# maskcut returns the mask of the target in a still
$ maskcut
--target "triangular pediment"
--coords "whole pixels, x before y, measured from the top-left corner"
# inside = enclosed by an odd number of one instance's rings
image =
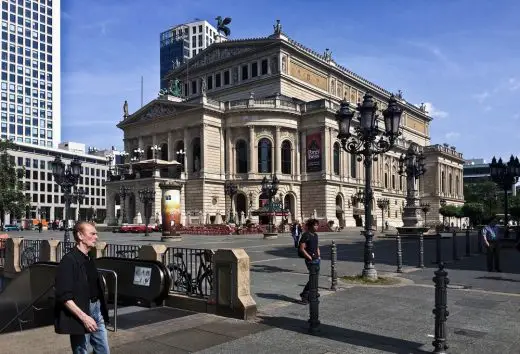
[[[188,62],[188,70],[194,70],[209,65],[213,65],[217,62],[226,60],[238,56],[262,50],[266,46],[270,45],[278,41],[277,40],[268,38],[261,38],[257,39],[233,40],[213,44],[206,49],[202,51],[194,57]],[[181,64],[168,75],[174,77],[186,70],[186,64]]]
[[[199,105],[195,104],[182,102],[171,101],[167,99],[162,98],[160,99],[156,99],[152,101],[127,117],[117,125],[120,129],[121,128],[129,124],[133,124],[142,122],[146,122],[167,117],[170,117],[187,110],[195,108]]]

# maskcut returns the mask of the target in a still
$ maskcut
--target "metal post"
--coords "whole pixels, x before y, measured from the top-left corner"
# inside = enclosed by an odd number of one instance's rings
[[[483,237],[482,233],[482,229],[480,227],[477,233],[478,240],[477,241],[478,247],[478,251],[480,254],[483,253],[483,242],[482,237]]]
[[[397,273],[402,273],[402,247],[400,234],[396,236],[397,252]]]
[[[70,242],[70,233],[68,225],[69,224],[68,220],[70,205],[70,191],[65,190],[64,193],[65,205],[64,216],[65,216],[63,221],[64,223],[64,231],[65,229],[64,236],[64,243],[66,244]]]
[[[435,338],[432,344],[434,347],[434,353],[446,353],[446,349],[448,349],[447,339],[446,320],[449,315],[447,308],[447,286],[449,283],[448,273],[444,269],[444,263],[440,262],[438,271],[435,271],[435,276],[433,280],[435,284],[435,306],[433,313],[435,316]]]
[[[319,263],[311,263],[310,267],[309,278],[309,315],[310,317],[308,321],[309,325],[309,333],[315,333],[318,329],[320,324],[319,317],[319,302],[318,293]]]
[[[336,291],[337,289],[337,271],[336,267],[337,259],[337,247],[334,241],[335,240],[332,240],[331,249],[331,290]]]
[[[470,236],[470,234],[469,227],[466,231],[466,256],[469,257],[471,256]]]
[[[456,231],[453,231],[452,236],[453,255],[453,260],[460,260],[459,256],[458,255],[458,248],[456,235]]]
[[[369,147],[372,142],[365,142],[366,147],[365,151],[366,151],[363,161],[365,168],[365,186],[364,193],[365,229],[364,263],[364,267],[362,273],[363,278],[377,279],[377,272],[374,265],[374,249],[372,223],[372,214],[373,192],[371,184],[372,182],[372,165],[373,157]]]
[[[422,233],[420,233],[419,238],[419,261],[418,268],[424,268],[424,237]]]

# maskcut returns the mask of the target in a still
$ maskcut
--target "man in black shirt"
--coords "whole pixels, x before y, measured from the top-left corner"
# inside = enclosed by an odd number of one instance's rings
[[[318,240],[318,236],[316,230],[319,224],[317,220],[310,218],[306,223],[307,231],[303,233],[299,241],[299,252],[301,257],[305,259],[305,263],[308,270],[310,271],[311,264],[317,264],[317,271],[319,274],[319,268],[321,256],[319,246]],[[305,304],[308,303],[309,290],[310,284],[308,281],[305,287],[300,295],[303,303]]]
[[[57,270],[55,283],[56,293],[55,316],[55,332],[61,334],[69,334],[73,354],[88,354],[91,345],[94,354],[109,354],[110,350],[108,345],[107,332],[105,326],[108,321],[108,313],[104,297],[104,293],[95,263],[88,253],[94,247],[98,237],[95,227],[87,222],[79,222],[74,228],[73,234],[77,245],[63,257]]]

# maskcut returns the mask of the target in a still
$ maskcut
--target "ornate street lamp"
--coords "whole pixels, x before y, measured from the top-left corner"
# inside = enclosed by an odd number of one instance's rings
[[[78,205],[78,222],[80,218],[80,207],[85,197],[85,190],[81,187],[79,188],[74,188],[74,190],[72,194],[72,203]]]
[[[157,145],[153,145],[150,149],[151,149],[153,155],[153,159],[156,161],[157,160],[157,156],[160,152],[161,151],[161,147]]]
[[[142,157],[144,154],[144,150],[140,148],[137,148],[133,150],[133,157],[130,159],[135,162],[140,161]]]
[[[384,219],[385,211],[389,208],[390,200],[387,198],[377,199],[377,205],[379,209],[380,207],[382,214],[382,232],[384,232]]]
[[[64,195],[65,202],[64,219],[64,227],[65,231],[64,236],[64,242],[70,242],[70,234],[68,224],[68,220],[70,205],[72,198],[72,189],[78,182],[81,175],[81,162],[76,158],[73,159],[68,166],[64,164],[59,156],[56,156],[54,161],[50,163],[52,172],[55,181],[61,188]]]
[[[236,222],[235,221],[233,217],[233,198],[235,194],[236,194],[238,190],[238,186],[230,181],[226,181],[224,187],[225,191],[225,195],[229,196],[230,200],[230,206],[229,213],[228,224],[232,224]]]
[[[520,163],[518,157],[511,156],[509,162],[505,163],[499,157],[498,163],[494,156],[490,165],[490,174],[492,179],[504,192],[504,225],[505,227],[504,238],[509,238],[509,216],[508,193],[516,184],[520,175]]]
[[[425,158],[422,152],[419,151],[418,145],[411,142],[405,154],[402,154],[399,160],[399,175],[406,176],[407,186],[406,204],[404,208],[404,212],[402,216],[404,227],[413,228],[417,228],[419,222],[420,216],[417,211],[421,208],[418,204],[418,197],[417,182],[418,178],[426,172],[425,164],[424,162]]]
[[[262,192],[268,196],[269,210],[269,221],[268,230],[267,234],[274,236],[277,234],[273,230],[273,214],[274,212],[273,207],[273,203],[272,198],[276,195],[278,191],[279,181],[275,173],[271,177],[269,181],[265,175],[261,183],[262,187]]]
[[[148,225],[150,220],[152,208],[151,207],[155,199],[155,190],[154,190],[150,188],[143,188],[145,189],[138,190],[138,195],[140,200],[143,204],[144,205],[145,227],[145,236],[149,236],[148,231]]]
[[[359,126],[354,127],[354,133],[350,132],[351,124],[356,114],[347,101],[342,101],[336,116],[339,126],[339,131],[338,138],[341,142],[343,150],[352,154],[358,155],[363,160],[365,168],[365,240],[363,277],[377,279],[377,272],[374,266],[372,219],[371,211],[372,207],[373,192],[371,184],[372,170],[372,161],[377,159],[377,155],[387,152],[391,149],[400,133],[399,130],[402,111],[393,95],[389,99],[387,108],[383,112],[383,116],[385,128],[384,131],[379,128],[377,122],[377,113],[378,107],[371,94],[366,93],[362,103],[358,105],[357,110],[359,114]]]
[[[420,206],[421,209],[424,214],[424,224],[426,224],[427,217],[427,213],[429,212],[431,207],[430,203],[421,203]]]
[[[181,164],[181,170],[183,173],[185,169],[184,165],[185,157],[186,153],[184,149],[180,149],[176,152],[177,158],[177,160],[175,160]]]
[[[125,211],[126,203],[125,201],[127,196],[128,196],[131,189],[130,188],[123,185],[121,185],[120,188],[120,201],[121,213],[122,219],[121,224],[122,226],[125,222],[126,218]]]

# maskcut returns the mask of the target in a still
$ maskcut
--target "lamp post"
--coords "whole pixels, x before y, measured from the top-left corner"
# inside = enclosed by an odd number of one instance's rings
[[[141,160],[141,159],[144,154],[144,150],[140,148],[137,148],[133,150],[133,155],[132,160],[136,162]]]
[[[382,214],[382,230],[380,231],[384,232],[384,215],[386,210],[388,209],[390,202],[388,198],[377,199],[377,205],[379,209],[380,207]]]
[[[383,111],[383,115],[385,127],[384,131],[379,128],[377,122],[377,104],[370,93],[366,93],[361,104],[358,105],[357,110],[359,113],[359,126],[354,127],[354,133],[350,132],[351,124],[356,113],[346,101],[341,102],[340,108],[336,114],[339,126],[339,131],[338,138],[341,142],[343,150],[352,154],[358,155],[363,159],[365,170],[365,238],[363,278],[377,279],[377,272],[374,266],[372,219],[371,211],[372,207],[373,192],[371,184],[372,170],[372,161],[377,159],[377,155],[387,152],[391,149],[400,133],[399,128],[402,111],[393,95],[389,99],[387,108]]]
[[[276,234],[273,230],[273,204],[272,200],[278,191],[279,181],[275,173],[271,177],[269,181],[265,175],[261,183],[262,187],[262,192],[268,196],[269,210],[269,221],[268,230],[267,234],[271,236],[276,236]]]
[[[508,193],[517,182],[520,175],[520,163],[518,157],[511,156],[509,161],[505,164],[500,157],[497,163],[496,157],[493,157],[492,162],[489,164],[491,177],[496,184],[504,190],[504,216],[505,214],[504,223],[505,228],[504,235],[505,239],[509,238],[509,231],[508,227],[509,221],[509,216]]]
[[[180,149],[176,152],[177,158],[177,160],[175,160],[181,164],[181,172],[184,172],[185,170],[184,162],[186,153],[184,149]]]
[[[145,236],[149,236],[148,231],[148,226],[151,215],[151,205],[152,203],[155,199],[155,190],[154,190],[150,188],[145,188],[138,191],[139,198],[141,202],[142,202],[144,206],[145,226]]]
[[[76,158],[73,159],[68,166],[64,164],[59,156],[56,156],[54,161],[51,164],[52,173],[55,181],[61,188],[64,195],[65,202],[64,219],[64,226],[65,230],[64,237],[64,242],[70,242],[70,234],[68,224],[68,215],[72,198],[72,189],[78,182],[81,175],[81,162]]]
[[[430,210],[431,206],[430,203],[421,203],[420,206],[421,209],[424,214],[424,223],[426,226],[427,214]]]
[[[78,205],[78,222],[80,218],[80,207],[85,197],[85,190],[81,187],[79,188],[74,188],[74,192],[72,194],[72,201],[73,203]]]
[[[130,188],[123,185],[121,185],[120,188],[120,201],[121,213],[122,219],[121,224],[122,226],[125,222],[126,218],[125,212],[126,202],[126,198],[128,195],[130,191]]]
[[[224,186],[225,192],[226,195],[229,196],[230,200],[230,206],[229,213],[228,224],[232,224],[235,222],[233,216],[233,198],[235,194],[236,194],[238,190],[238,186],[230,181],[226,181]]]
[[[418,197],[417,182],[418,178],[426,172],[424,161],[425,157],[419,150],[418,145],[414,143],[411,143],[405,154],[402,154],[399,160],[399,168],[398,173],[402,176],[406,176],[407,186],[406,204],[404,208],[404,212],[402,218],[404,227],[418,227],[420,216],[418,213],[420,207],[418,204]]]
[[[447,204],[447,203],[446,199],[440,199],[440,204],[441,208],[444,208]],[[443,231],[446,226],[445,221],[445,215],[444,215],[443,216]],[[443,213],[444,214],[444,211]]]

